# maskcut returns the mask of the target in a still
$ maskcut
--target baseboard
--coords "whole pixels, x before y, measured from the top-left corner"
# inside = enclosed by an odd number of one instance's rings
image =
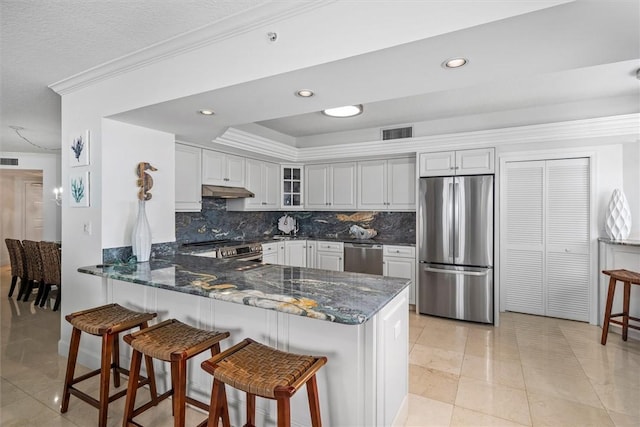
[[[631,339],[635,340],[640,341],[640,330],[633,329],[629,328],[628,331],[628,338]],[[622,335],[622,326],[615,324],[610,324],[609,329],[609,333],[616,333],[614,334]]]
[[[401,405],[392,424],[393,427],[403,427],[407,421],[408,415],[408,404],[409,394],[405,395],[405,396]]]

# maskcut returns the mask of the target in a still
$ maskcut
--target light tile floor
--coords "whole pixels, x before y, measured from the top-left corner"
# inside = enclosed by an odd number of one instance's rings
[[[623,342],[618,334],[610,334],[606,347],[599,344],[601,329],[584,323],[504,312],[498,328],[410,314],[410,388],[407,426],[640,426],[640,340]],[[33,307],[33,297],[26,303],[7,298],[10,271],[3,267],[0,271],[0,426],[96,426],[97,410],[72,396],[69,411],[63,415],[58,411],[67,358],[56,355],[60,331],[60,313]],[[156,409],[139,416],[137,420],[147,426],[172,426],[170,403],[165,401]],[[121,426],[124,398],[110,405],[109,426]],[[194,425],[205,418],[202,413],[190,409],[187,419],[188,425]],[[97,392],[97,381],[89,381],[82,389]]]

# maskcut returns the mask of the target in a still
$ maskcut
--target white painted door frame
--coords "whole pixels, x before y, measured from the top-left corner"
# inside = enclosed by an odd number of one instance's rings
[[[589,158],[590,188],[590,251],[589,310],[589,323],[594,325],[598,324],[598,252],[597,199],[597,176],[596,176],[598,157],[597,151],[571,148],[563,148],[565,149],[514,152],[498,153],[499,160],[496,183],[497,187],[495,192],[497,196],[496,205],[497,211],[495,227],[497,235],[495,251],[498,256],[494,270],[496,287],[495,296],[495,305],[501,311],[505,310],[504,304],[506,289],[500,286],[501,274],[501,260],[503,256],[502,249],[505,236],[500,226],[504,210],[505,190],[504,180],[507,176],[502,173],[505,169],[507,162],[521,161],[552,160],[572,158]]]

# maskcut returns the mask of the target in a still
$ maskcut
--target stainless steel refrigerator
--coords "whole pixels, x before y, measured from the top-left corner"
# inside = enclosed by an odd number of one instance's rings
[[[419,291],[418,308],[420,313],[476,322],[493,323],[494,319],[493,311],[494,207],[494,175],[476,175],[470,176],[431,177],[420,179],[420,193],[418,218],[419,222],[418,246],[419,250]]]

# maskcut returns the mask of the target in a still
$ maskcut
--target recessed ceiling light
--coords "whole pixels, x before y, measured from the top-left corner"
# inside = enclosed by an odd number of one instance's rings
[[[363,112],[363,107],[360,103],[359,105],[352,105],[333,108],[322,110],[322,113],[326,115],[331,117],[344,118],[356,116]]]
[[[302,89],[295,92],[296,96],[303,97],[310,97],[314,96],[314,92],[312,90],[306,89]]]
[[[205,109],[203,109],[198,111],[199,114],[207,116],[210,116],[215,114],[213,110]]]
[[[468,62],[466,58],[453,58],[443,62],[442,66],[446,68],[458,68],[464,66]]]

